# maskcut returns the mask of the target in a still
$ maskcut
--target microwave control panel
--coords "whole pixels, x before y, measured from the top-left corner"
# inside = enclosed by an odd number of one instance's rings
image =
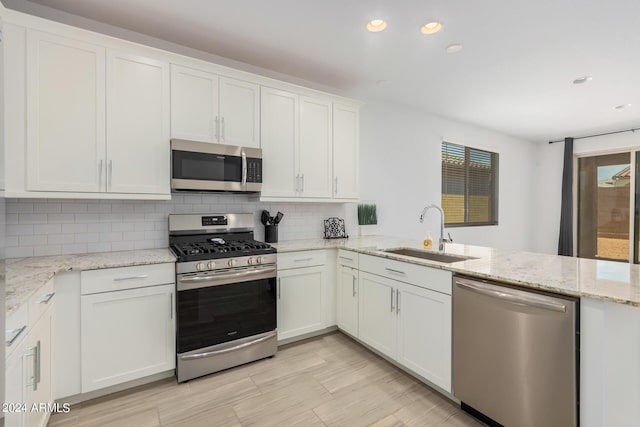
[[[262,183],[262,159],[252,158],[247,158],[247,182],[252,183]]]

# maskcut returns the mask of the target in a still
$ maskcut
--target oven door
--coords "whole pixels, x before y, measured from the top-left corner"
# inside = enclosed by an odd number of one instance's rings
[[[275,266],[242,269],[205,274],[200,273],[177,275],[177,352],[181,354],[187,352],[276,330],[276,270]]]
[[[246,191],[246,158],[241,147],[172,139],[171,143],[172,163],[172,190],[217,191]]]

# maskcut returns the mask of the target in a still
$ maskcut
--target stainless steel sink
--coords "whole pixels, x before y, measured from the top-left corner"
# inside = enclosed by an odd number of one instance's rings
[[[456,255],[446,254],[437,252],[433,252],[410,248],[398,248],[394,249],[387,249],[382,251],[394,254],[429,260],[445,263],[450,263],[472,259],[478,259],[471,257]]]

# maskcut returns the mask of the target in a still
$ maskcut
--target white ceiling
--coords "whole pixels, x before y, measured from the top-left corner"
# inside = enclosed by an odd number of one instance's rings
[[[640,1],[636,0],[400,0],[181,0],[34,0],[39,4],[332,87],[361,99],[381,99],[482,126],[533,141],[542,141],[639,126],[640,119]],[[426,36],[419,33],[419,26],[429,20],[440,20],[444,29],[436,35]],[[388,21],[388,28],[379,34],[365,31],[366,21],[380,17]],[[451,43],[461,43],[464,47],[460,53],[447,54],[444,49]],[[572,79],[592,74],[593,82],[573,86]],[[21,9],[22,0],[3,0],[7,7]],[[633,108],[614,110],[614,105],[633,103]]]

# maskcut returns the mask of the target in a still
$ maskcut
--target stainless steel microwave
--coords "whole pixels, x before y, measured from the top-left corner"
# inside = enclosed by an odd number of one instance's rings
[[[171,139],[172,190],[178,191],[215,192],[246,192],[251,193],[261,191],[262,183],[262,153],[261,149],[175,139]]]

